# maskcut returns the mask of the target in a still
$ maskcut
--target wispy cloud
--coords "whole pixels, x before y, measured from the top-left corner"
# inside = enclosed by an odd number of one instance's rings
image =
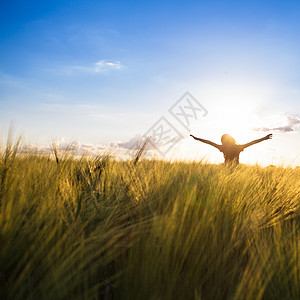
[[[279,124],[276,126],[270,126],[254,128],[254,130],[259,131],[267,132],[268,131],[275,131],[283,133],[294,132],[295,132],[300,125],[300,118],[296,116],[287,115],[282,113],[281,118],[277,118],[279,119]]]
[[[65,152],[76,157],[84,155],[99,156],[108,154],[116,159],[124,160],[133,158],[137,150],[141,148],[142,137],[138,135],[126,142],[112,142],[108,145],[98,144],[83,144],[78,141],[74,141],[68,142],[63,138],[57,141],[54,141],[55,146],[59,154],[60,155],[64,155]],[[53,155],[53,145],[41,145],[25,144],[19,151],[19,153],[24,154],[28,154],[49,155]],[[149,142],[145,149],[144,156],[151,159],[158,156],[155,155],[155,148]]]
[[[104,73],[109,71],[118,70],[122,68],[123,67],[120,62],[121,61],[113,61],[101,60],[97,62],[90,66],[71,66],[67,68],[67,72],[68,70],[71,74],[83,72],[92,73]]]
[[[114,62],[103,60],[101,60],[95,63],[94,71],[97,72],[105,71],[110,70],[114,70],[121,69],[122,65],[121,65],[120,61],[114,61]]]
[[[63,139],[62,139],[54,143],[56,146],[58,151],[64,152],[65,151],[69,151],[76,155],[82,155],[86,153],[89,154],[93,154],[97,155],[108,149],[107,146],[103,145],[95,144],[82,144],[78,141],[75,141],[67,142]],[[21,153],[33,153],[45,155],[51,154],[53,151],[53,147],[49,145],[50,146],[40,146],[29,144],[25,144],[20,150]]]
[[[123,68],[124,66],[120,61],[116,60],[100,60],[96,62],[88,65],[71,65],[65,66],[61,68],[55,69],[45,69],[48,71],[52,73],[66,75],[70,76],[74,75],[85,74],[105,74],[109,72],[119,70]]]
[[[80,156],[84,154],[93,155],[99,155],[107,153],[113,154],[117,158],[131,158],[131,150],[134,151],[140,149],[145,140],[142,135],[135,135],[134,137],[125,142],[115,141],[110,143],[106,145],[102,144],[90,144],[82,143],[78,140],[68,141],[64,138],[58,140],[54,140],[54,144],[59,152],[62,153],[66,151],[74,155],[78,155]],[[48,155],[53,154],[53,146],[49,144],[50,145],[44,145],[24,144],[20,150],[20,153],[26,154],[33,153],[43,155]],[[149,151],[157,149],[149,142],[145,148],[145,151]]]
[[[130,150],[135,150],[140,149],[144,142],[146,142],[146,140],[144,136],[140,135],[136,135],[133,137],[125,142],[121,142],[111,143],[110,146],[113,147],[117,147]],[[150,137],[147,144],[146,145],[145,150],[152,150],[157,149],[155,148],[160,146],[159,145],[154,139]]]

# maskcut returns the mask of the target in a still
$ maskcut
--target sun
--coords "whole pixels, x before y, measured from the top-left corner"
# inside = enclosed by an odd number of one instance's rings
[[[232,101],[227,101],[219,105],[217,109],[211,113],[210,119],[211,125],[216,133],[221,136],[223,134],[227,133],[234,137],[238,143],[243,143],[257,135],[257,131],[256,133],[253,129],[259,127],[257,123],[256,105],[252,101],[230,100]]]
[[[257,131],[257,128],[265,127],[267,119],[265,113],[265,108],[270,98],[270,87],[261,85],[254,82],[248,81],[241,79],[234,80],[236,81],[217,82],[212,86],[207,87],[205,94],[209,100],[206,106],[208,113],[203,121],[193,128],[193,132],[197,135],[203,138],[209,139],[217,143],[220,143],[221,136],[226,133],[232,136],[238,144],[243,144],[255,139],[262,137],[262,132]]]
[[[252,137],[253,133],[252,115],[249,113],[243,113],[242,115],[238,109],[237,110],[223,111],[222,115],[218,117],[215,121],[215,125],[219,133],[220,132],[229,134],[235,138],[237,142],[246,140]]]

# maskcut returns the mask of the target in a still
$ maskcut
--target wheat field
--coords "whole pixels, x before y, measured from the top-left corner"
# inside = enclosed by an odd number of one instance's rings
[[[59,153],[54,147],[54,156],[41,156],[34,153],[25,154],[19,153],[19,142],[10,142],[0,150],[0,299],[152,299],[185,299],[300,299],[300,169],[240,165],[236,167],[230,167],[199,162],[173,162],[143,159],[138,155],[134,160],[118,161],[107,155],[95,157],[85,155],[77,159],[68,152]]]

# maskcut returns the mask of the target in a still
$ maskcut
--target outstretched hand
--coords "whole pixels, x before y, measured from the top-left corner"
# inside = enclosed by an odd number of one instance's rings
[[[265,140],[272,139],[273,134],[272,136],[272,134],[268,134],[268,135],[264,137]]]

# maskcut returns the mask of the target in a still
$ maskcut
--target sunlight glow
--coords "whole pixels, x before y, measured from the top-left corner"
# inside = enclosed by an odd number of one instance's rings
[[[264,101],[263,97],[265,93],[259,87],[255,90],[247,88],[243,85],[238,87],[228,85],[230,86],[219,90],[220,95],[217,97],[218,101],[218,106],[214,108],[214,111],[210,111],[210,115],[209,119],[212,127],[215,131],[219,140],[222,134],[228,133],[234,137],[238,143],[246,142],[247,140],[252,139],[257,132],[253,132],[253,128],[257,128],[261,125],[258,121],[257,111]]]

